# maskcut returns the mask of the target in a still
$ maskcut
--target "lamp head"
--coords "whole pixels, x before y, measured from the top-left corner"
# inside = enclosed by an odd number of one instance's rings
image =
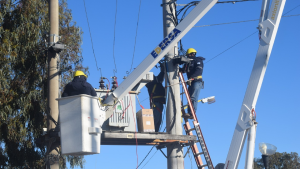
[[[264,155],[271,155],[275,154],[275,153],[277,149],[277,147],[271,144],[262,142],[263,143],[259,143],[259,148],[260,152]]]
[[[212,97],[208,97],[201,100],[203,102],[201,103],[206,103],[206,101],[209,105],[210,104],[215,102],[215,96],[210,96]]]

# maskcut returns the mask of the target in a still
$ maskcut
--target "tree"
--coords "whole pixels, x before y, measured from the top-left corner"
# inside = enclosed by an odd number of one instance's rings
[[[46,148],[42,138],[43,129],[46,125],[47,114],[46,110],[47,96],[47,68],[48,35],[50,27],[48,9],[48,0],[0,0],[0,168],[44,168],[46,159]],[[60,4],[59,13],[61,42],[67,45],[67,49],[60,53],[60,63],[62,86],[71,80],[73,70],[79,69],[87,72],[88,68],[82,66],[83,58],[81,54],[81,38],[82,32],[72,19],[71,10],[67,8],[67,4],[66,0],[59,0]],[[84,159],[81,157],[63,156],[61,159],[61,167],[65,168],[65,162],[69,160],[71,167],[83,165]]]
[[[269,157],[269,165],[270,169],[300,169],[300,158],[296,152],[286,153],[287,152],[281,153],[276,152],[276,153],[270,156]],[[254,161],[254,169],[264,169],[264,166],[263,162],[261,158],[255,158]]]

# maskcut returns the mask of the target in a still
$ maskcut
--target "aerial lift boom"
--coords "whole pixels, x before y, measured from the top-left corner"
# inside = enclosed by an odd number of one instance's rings
[[[109,96],[107,98],[104,102],[104,104],[109,104],[110,106],[113,102],[118,100],[128,93],[145,75],[147,73],[169,52],[176,42],[177,43],[204,15],[216,4],[217,0],[202,0],[174,29],[169,35],[165,37],[161,43],[145,58],[127,78],[119,85],[117,89],[113,91],[113,93]],[[107,114],[106,119],[111,116]]]
[[[269,59],[276,35],[286,0],[273,0],[271,6],[270,11],[268,11],[270,0],[263,0],[260,21],[258,28],[260,32],[260,42],[259,47],[255,61],[244,98],[240,112],[234,132],[234,133],[230,147],[225,164],[224,169],[237,169],[240,158],[245,141],[247,133],[248,133],[248,140],[246,156],[245,169],[252,169],[254,154],[255,141],[256,129],[256,123],[254,114],[257,100],[260,90],[267,66]]]

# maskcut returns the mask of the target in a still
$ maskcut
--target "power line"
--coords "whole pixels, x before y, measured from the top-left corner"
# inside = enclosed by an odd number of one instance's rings
[[[195,27],[202,27],[215,26],[227,24],[231,24],[238,23],[247,22],[256,21],[260,19],[255,19],[253,20],[248,20],[242,21],[232,22],[224,23],[214,24],[208,25],[194,26]]]
[[[251,34],[245,38],[233,45],[222,52],[217,55],[206,62],[205,63],[205,64],[219,56],[227,51],[237,45],[243,41],[247,39],[259,31],[255,31],[255,32]]]
[[[215,26],[229,24],[240,23],[247,22],[256,21],[260,19],[255,19],[253,20],[249,20],[241,21],[233,22],[223,23],[215,24],[207,25],[193,26],[196,27],[202,27]],[[282,16],[283,17],[287,17],[300,16],[300,14],[296,14],[296,15]]]
[[[144,168],[153,157],[156,153],[158,150],[156,150],[156,151],[147,162],[142,168]]]
[[[129,71],[130,72],[125,72],[128,74],[131,72],[133,64],[135,52],[136,44],[137,35],[138,29],[139,20],[140,14],[141,4],[141,0],[140,1],[138,15],[138,17],[136,31],[135,39],[134,48],[132,60],[131,67]]]
[[[298,7],[300,6],[300,3],[299,5],[290,10],[284,14],[282,15],[285,15],[292,11]]]
[[[87,12],[85,2],[85,0],[83,0],[84,4],[85,12],[88,25],[90,37],[92,46],[93,54],[94,56],[97,69],[98,70],[100,70],[101,77],[102,77],[102,73],[101,68],[98,68],[97,62],[94,50],[92,37],[89,23]]]
[[[259,31],[255,31],[255,32],[251,34],[245,38],[233,45],[217,55],[206,62],[204,63],[207,63],[212,60],[224,53],[230,49],[237,45],[243,41],[247,39]],[[300,14],[286,16],[284,16],[295,9],[300,6],[299,4],[298,6],[297,6],[285,13],[282,17],[288,17],[295,16],[299,16]],[[253,21],[252,19],[251,21]]]
[[[155,144],[150,150],[148,153],[140,163],[137,167],[137,168],[141,165],[151,152],[155,146]]]
[[[115,58],[115,52],[114,54],[115,50],[115,37],[116,27],[117,13],[117,4],[118,0],[116,0],[116,5],[115,18],[114,29],[114,33],[113,48],[113,56],[115,68],[113,71],[115,77],[115,73],[117,73],[117,70]]]

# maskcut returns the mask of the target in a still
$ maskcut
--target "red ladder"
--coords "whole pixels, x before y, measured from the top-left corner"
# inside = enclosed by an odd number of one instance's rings
[[[184,92],[185,92],[189,107],[190,107],[192,115],[194,120],[193,122],[194,128],[191,128],[189,123],[188,120],[189,119],[185,119],[184,129],[185,129],[187,135],[193,135],[192,131],[195,130],[198,138],[198,142],[199,142],[202,149],[202,152],[199,152],[197,146],[196,142],[192,145],[191,146],[192,151],[197,165],[198,169],[203,169],[204,167],[208,167],[208,169],[214,169],[210,156],[201,131],[200,125],[196,116],[193,105],[192,104],[189,93],[187,89],[186,82],[185,84],[184,78],[181,72],[179,72],[179,76],[182,83],[183,89],[184,87]],[[201,159],[201,154],[203,154],[206,161],[206,165],[205,163],[204,165]],[[184,114],[185,112],[183,106],[182,109],[182,113]]]

